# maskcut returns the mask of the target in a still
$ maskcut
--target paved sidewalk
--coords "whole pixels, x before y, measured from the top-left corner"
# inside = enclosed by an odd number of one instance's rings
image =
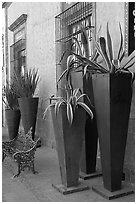
[[[74,193],[67,195],[63,195],[56,190],[52,187],[52,183],[56,183],[61,184],[58,161],[56,150],[47,147],[41,146],[43,147],[38,148],[36,152],[35,163],[35,168],[39,173],[34,175],[31,171],[26,170],[17,178],[12,179],[13,174],[17,172],[17,164],[10,158],[6,158],[3,163],[2,172],[2,186],[3,202],[111,202],[92,191],[92,185],[102,182],[102,177],[91,179],[83,182],[91,188],[85,191]],[[134,194],[126,196],[116,199],[110,201],[112,202],[134,202],[135,198]],[[3,135],[4,139],[7,137]]]

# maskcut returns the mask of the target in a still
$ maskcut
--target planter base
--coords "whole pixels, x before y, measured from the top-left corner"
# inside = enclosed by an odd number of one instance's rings
[[[89,190],[89,187],[80,182],[78,186],[66,187],[62,184],[56,185],[57,184],[52,184],[53,187],[57,190],[64,195],[73,193],[86,190]]]
[[[102,172],[98,170],[98,171],[95,172],[90,174],[87,174],[83,172],[80,172],[80,178],[84,179],[85,180],[96,177],[101,176],[102,176]]]
[[[124,184],[123,184],[121,189],[117,191],[111,192],[104,188],[103,182],[102,184],[98,184],[93,186],[92,189],[94,191],[99,194],[105,198],[109,200],[114,199],[128,195],[134,193],[134,190],[128,186],[127,186]]]

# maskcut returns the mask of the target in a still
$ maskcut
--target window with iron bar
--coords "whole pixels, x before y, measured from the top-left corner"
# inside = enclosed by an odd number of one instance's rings
[[[57,73],[56,78],[58,79],[60,75],[66,68],[66,59],[70,52],[70,50],[73,46],[73,51],[79,55],[78,50],[74,43],[72,42],[72,38],[75,37],[79,42],[81,46],[83,53],[83,55],[85,55],[81,41],[81,34],[84,28],[86,30],[88,37],[88,42],[90,54],[89,52],[89,58],[90,58],[94,51],[94,45],[92,39],[93,34],[95,34],[95,3],[93,2],[78,2],[67,9],[55,17],[56,33],[56,70],[57,68],[56,73]],[[62,84],[64,83],[62,80]]]

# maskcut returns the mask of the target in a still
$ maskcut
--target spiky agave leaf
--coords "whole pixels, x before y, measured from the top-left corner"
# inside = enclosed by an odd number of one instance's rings
[[[113,59],[113,53],[112,42],[109,30],[108,25],[108,21],[107,24],[107,42],[109,54],[110,59],[111,63]]]
[[[82,42],[85,53],[85,57],[89,58],[89,45],[88,36],[86,30],[87,29],[83,29],[81,33],[81,42]]]
[[[69,124],[71,125],[73,121],[73,112],[72,107],[70,103],[67,103],[67,116]]]
[[[132,63],[132,61],[135,57],[135,51],[134,51],[127,57],[125,57],[121,64],[121,69],[125,69],[126,66],[130,64],[128,63]],[[134,61],[135,63],[135,60]]]
[[[85,96],[88,96],[86,94],[82,94],[77,98],[77,102],[82,98]]]
[[[135,64],[135,60],[133,63],[123,69],[127,70]]]
[[[55,104],[52,104],[48,105],[43,114],[43,119],[47,118],[46,117],[47,112],[49,108],[55,106]]]
[[[80,90],[80,88],[77,88],[73,90],[73,95],[76,96],[77,96],[77,95]]]
[[[56,102],[55,107],[55,113],[56,117],[59,111],[59,109],[62,103],[63,103],[65,102],[60,100]]]
[[[91,110],[85,103],[81,102],[78,102],[76,103],[80,106],[90,115],[91,119],[93,119],[93,114]]]
[[[87,72],[87,69],[89,65],[86,65],[84,68],[83,75],[85,76]]]
[[[68,70],[66,68],[66,71],[65,69],[59,78],[57,82],[58,85],[59,82],[67,72]]]
[[[77,98],[77,102],[79,102],[79,101],[82,97],[86,97],[92,107],[93,105],[92,106],[91,102],[87,94],[82,94]]]
[[[106,49],[106,41],[104,37],[100,37],[99,41],[100,43],[100,47],[102,52],[104,56],[104,58],[108,67],[109,71],[111,68],[111,64],[108,57]]]
[[[128,60],[124,66],[123,65],[122,69],[128,69],[126,67],[135,57],[134,55],[132,58]],[[135,63],[134,61],[133,64]]]
[[[97,50],[98,52],[102,57],[107,66],[108,66],[108,65],[103,53],[102,52],[101,47],[100,49],[100,44],[96,42],[95,38],[93,37],[94,42]],[[93,60],[92,58],[92,62],[95,62],[94,58]],[[109,71],[109,66],[108,69]],[[97,64],[98,64],[98,63],[97,62]],[[103,67],[103,69],[104,69],[104,68]]]
[[[75,42],[80,55],[82,56],[83,54],[82,55],[82,50],[79,42],[77,38],[75,37],[72,38]]]
[[[121,25],[119,21],[120,34],[120,45],[117,58],[119,61],[120,57],[123,47],[123,35]]]
[[[125,51],[124,49],[123,53],[122,53],[120,58],[119,60],[121,63],[125,55]]]
[[[92,60],[92,61],[85,57],[83,57],[79,55],[78,55],[75,53],[73,53],[78,59],[87,64],[91,66],[93,70],[101,70],[99,71],[104,73],[105,71],[105,73],[108,72],[106,69],[99,64]]]

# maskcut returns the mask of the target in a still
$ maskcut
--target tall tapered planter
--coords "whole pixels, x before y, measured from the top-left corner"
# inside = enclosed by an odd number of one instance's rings
[[[58,156],[60,169],[61,179],[61,185],[52,185],[64,194],[72,193],[72,192],[84,190],[89,188],[87,186],[83,186],[79,181],[80,161],[82,147],[83,141],[85,121],[85,113],[83,109],[82,108],[78,108],[75,113],[72,125],[69,124],[68,121],[66,113],[66,105],[62,105],[58,114],[55,117],[55,113],[54,106],[51,110],[53,123],[56,142]]]
[[[101,175],[100,172],[97,171],[96,166],[97,154],[98,138],[97,125],[95,109],[93,106],[94,106],[94,98],[93,91],[92,78],[88,78],[87,80],[84,76],[83,83],[83,90],[88,96],[90,100],[91,104],[89,102],[87,98],[85,96],[84,101],[90,107],[92,111],[94,116],[92,120],[88,114],[86,114],[85,133],[83,147],[81,161],[81,177],[85,179],[91,178],[92,177]],[[92,103],[92,107],[91,105]]]
[[[20,122],[20,111],[18,110],[14,110],[8,109],[10,110],[6,110],[5,112],[7,124],[9,136],[9,139],[12,140],[17,136]]]
[[[21,114],[22,121],[25,133],[26,135],[32,126],[32,137],[34,141],[35,132],[35,128],[36,124],[37,114],[38,104],[39,98],[20,98],[18,99],[19,105],[19,106]]]
[[[102,165],[103,177],[104,188],[112,192],[116,191],[121,189],[122,179],[123,168],[125,152],[127,136],[129,116],[132,96],[132,77],[131,73],[122,73],[120,74],[94,74],[92,78],[93,82],[94,97],[95,103],[98,130],[100,146],[101,158]]]

